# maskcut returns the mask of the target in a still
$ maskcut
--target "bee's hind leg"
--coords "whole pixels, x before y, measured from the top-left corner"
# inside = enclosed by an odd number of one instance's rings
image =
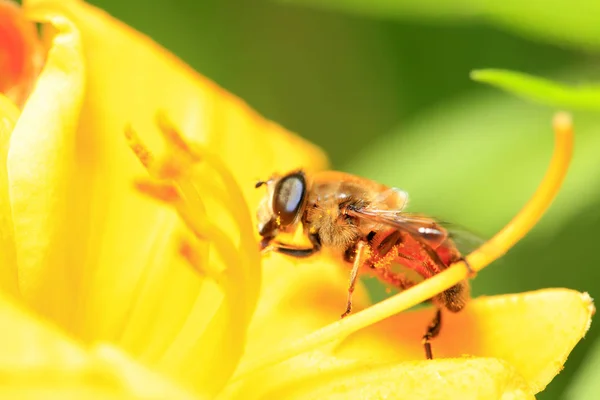
[[[440,333],[441,327],[441,309],[437,308],[434,318],[428,327],[426,332],[423,336],[422,341],[425,350],[426,358],[430,360],[433,359],[432,349],[430,341],[434,338]]]

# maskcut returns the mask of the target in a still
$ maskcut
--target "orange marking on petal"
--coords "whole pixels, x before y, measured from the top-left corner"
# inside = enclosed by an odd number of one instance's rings
[[[0,0],[0,91],[20,107],[24,104],[34,85],[35,80],[41,69],[43,62],[42,47],[38,37],[35,25],[26,19],[20,7],[12,1]]]

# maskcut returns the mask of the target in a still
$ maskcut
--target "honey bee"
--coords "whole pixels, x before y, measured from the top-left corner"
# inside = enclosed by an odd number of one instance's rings
[[[309,175],[300,170],[258,182],[255,187],[267,186],[267,194],[263,197],[257,212],[259,233],[262,237],[260,248],[263,252],[274,251],[293,257],[308,257],[324,249],[329,249],[351,267],[346,308],[341,318],[348,316],[352,309],[352,294],[360,271],[368,271],[389,284],[402,290],[414,286],[419,280],[415,276],[426,279],[444,270],[451,264],[464,259],[450,236],[449,231],[433,218],[403,211],[408,201],[408,193],[395,188],[391,188],[370,180],[342,172],[326,171]],[[429,299],[437,308],[435,316],[422,338],[427,360],[433,358],[430,341],[440,333],[442,309],[457,313],[464,308],[469,297],[469,283],[465,280]],[[277,241],[278,234],[295,232],[301,223],[311,247],[302,247]],[[400,265],[414,273],[408,274],[392,267]]]

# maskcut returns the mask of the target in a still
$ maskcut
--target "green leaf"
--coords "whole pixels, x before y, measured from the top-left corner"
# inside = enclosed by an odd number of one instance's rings
[[[545,79],[518,72],[495,69],[472,70],[471,78],[476,81],[490,84],[497,87],[530,100],[555,107],[563,107],[571,109],[592,110],[600,110],[600,85],[584,85],[576,87],[572,87],[564,85]]]
[[[571,2],[560,0],[539,1],[535,0],[518,1],[514,0],[499,1],[477,0],[364,0],[279,0],[280,2],[307,5],[357,14],[389,19],[426,19],[456,21],[488,22],[531,37],[553,43],[565,44],[586,49],[600,49],[600,24],[597,19],[600,14],[600,2],[596,0],[578,0]]]
[[[597,400],[600,393],[600,341],[596,340],[587,355],[582,364],[579,368],[577,373],[572,380],[564,395],[561,397],[565,400]]]
[[[407,121],[396,131],[370,142],[352,162],[341,168],[408,191],[410,195],[409,211],[424,212],[461,224],[484,234],[493,233],[507,222],[527,200],[543,176],[552,152],[554,135],[551,126],[553,112],[544,107],[534,105],[528,106],[514,98],[480,94],[467,96],[432,110],[411,122]],[[573,162],[563,189],[543,222],[544,228],[535,232],[547,234],[600,197],[600,185],[589,184],[600,181],[600,159],[597,155],[600,144],[600,115],[592,113],[577,113],[574,117],[576,132],[576,146]]]

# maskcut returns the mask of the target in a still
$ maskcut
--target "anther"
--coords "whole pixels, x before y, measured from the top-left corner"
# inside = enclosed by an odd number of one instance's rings
[[[201,267],[201,257],[200,255],[189,241],[182,239],[179,246],[179,253],[192,267],[195,271],[201,274],[204,274]]]
[[[156,114],[156,122],[159,128],[159,129],[167,143],[171,145],[175,148],[194,159],[199,158],[193,152],[189,145],[185,139],[174,125],[169,119],[164,112],[158,111]]]
[[[175,180],[182,177],[191,167],[188,167],[186,162],[174,156],[170,156],[163,159],[161,159],[154,169],[154,175],[159,179],[171,180]]]
[[[201,276],[213,280],[216,284],[222,285],[226,279],[222,270],[217,269],[208,261],[207,257],[202,257],[203,253],[193,242],[188,240],[189,239],[182,238],[179,245],[179,254],[189,263],[193,270]]]
[[[136,189],[143,193],[163,202],[172,204],[177,202],[181,199],[178,191],[172,184],[168,183],[158,182],[152,181],[145,179],[139,179],[134,182]]]
[[[131,126],[126,126],[125,131],[125,136],[127,140],[129,146],[137,157],[144,167],[149,168],[151,167],[154,160],[152,154],[140,139],[136,132],[135,132]]]

